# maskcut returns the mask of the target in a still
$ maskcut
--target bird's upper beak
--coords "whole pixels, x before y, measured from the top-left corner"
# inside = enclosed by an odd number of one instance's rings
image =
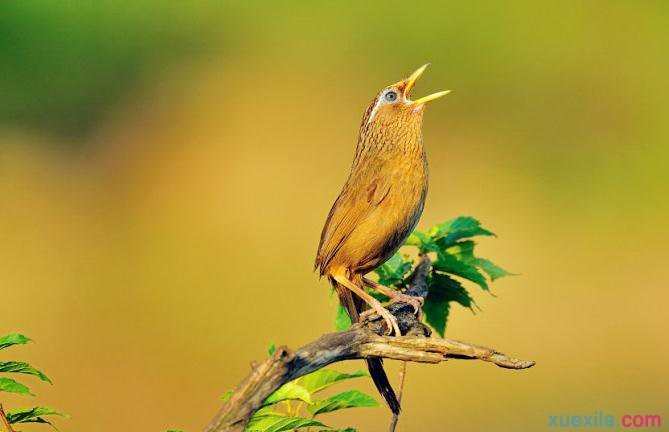
[[[429,65],[429,63],[422,66],[412,73],[408,78],[401,82],[403,94],[405,98],[405,100],[409,101],[413,105],[421,105],[427,102],[437,99],[451,92],[450,90],[442,91],[431,94],[414,101],[410,101],[409,97],[412,89],[417,81],[424,72]]]

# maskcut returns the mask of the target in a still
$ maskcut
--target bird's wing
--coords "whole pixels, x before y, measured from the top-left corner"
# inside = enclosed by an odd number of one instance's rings
[[[322,232],[315,265],[323,273],[332,259],[359,224],[389,195],[391,184],[387,176],[379,174],[384,170],[377,170],[374,174],[368,173],[352,173],[339,196],[331,209]]]

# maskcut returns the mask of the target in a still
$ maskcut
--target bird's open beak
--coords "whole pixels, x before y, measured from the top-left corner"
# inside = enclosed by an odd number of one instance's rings
[[[419,68],[408,77],[404,82],[404,87],[403,91],[405,99],[409,100],[410,93],[414,86],[416,82],[424,72],[429,65],[429,63],[424,65]],[[411,102],[412,105],[421,105],[427,102],[437,99],[451,92],[449,90],[434,93]]]

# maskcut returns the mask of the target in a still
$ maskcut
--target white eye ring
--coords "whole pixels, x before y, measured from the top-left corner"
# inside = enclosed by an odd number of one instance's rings
[[[397,100],[398,96],[397,92],[393,90],[389,90],[384,96],[384,99],[388,102],[394,102]]]

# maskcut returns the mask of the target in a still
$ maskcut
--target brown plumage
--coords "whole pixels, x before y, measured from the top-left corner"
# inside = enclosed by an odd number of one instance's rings
[[[393,255],[416,226],[423,209],[428,183],[427,162],[422,141],[422,121],[425,103],[449,92],[439,92],[415,101],[408,99],[416,81],[425,70],[426,65],[417,70],[408,78],[385,88],[375,97],[363,116],[355,156],[349,176],[339,196],[331,209],[321,235],[316,261],[320,274],[328,277],[338,294],[341,303],[346,309],[354,323],[367,306],[384,318],[390,332],[400,335],[396,320],[378,301],[365,291],[365,285],[390,297],[392,301],[406,301],[419,308],[420,304],[417,300],[367,279],[365,275],[383,263]],[[383,369],[381,359],[368,359],[368,366],[373,380],[395,415],[400,411],[400,405]]]

